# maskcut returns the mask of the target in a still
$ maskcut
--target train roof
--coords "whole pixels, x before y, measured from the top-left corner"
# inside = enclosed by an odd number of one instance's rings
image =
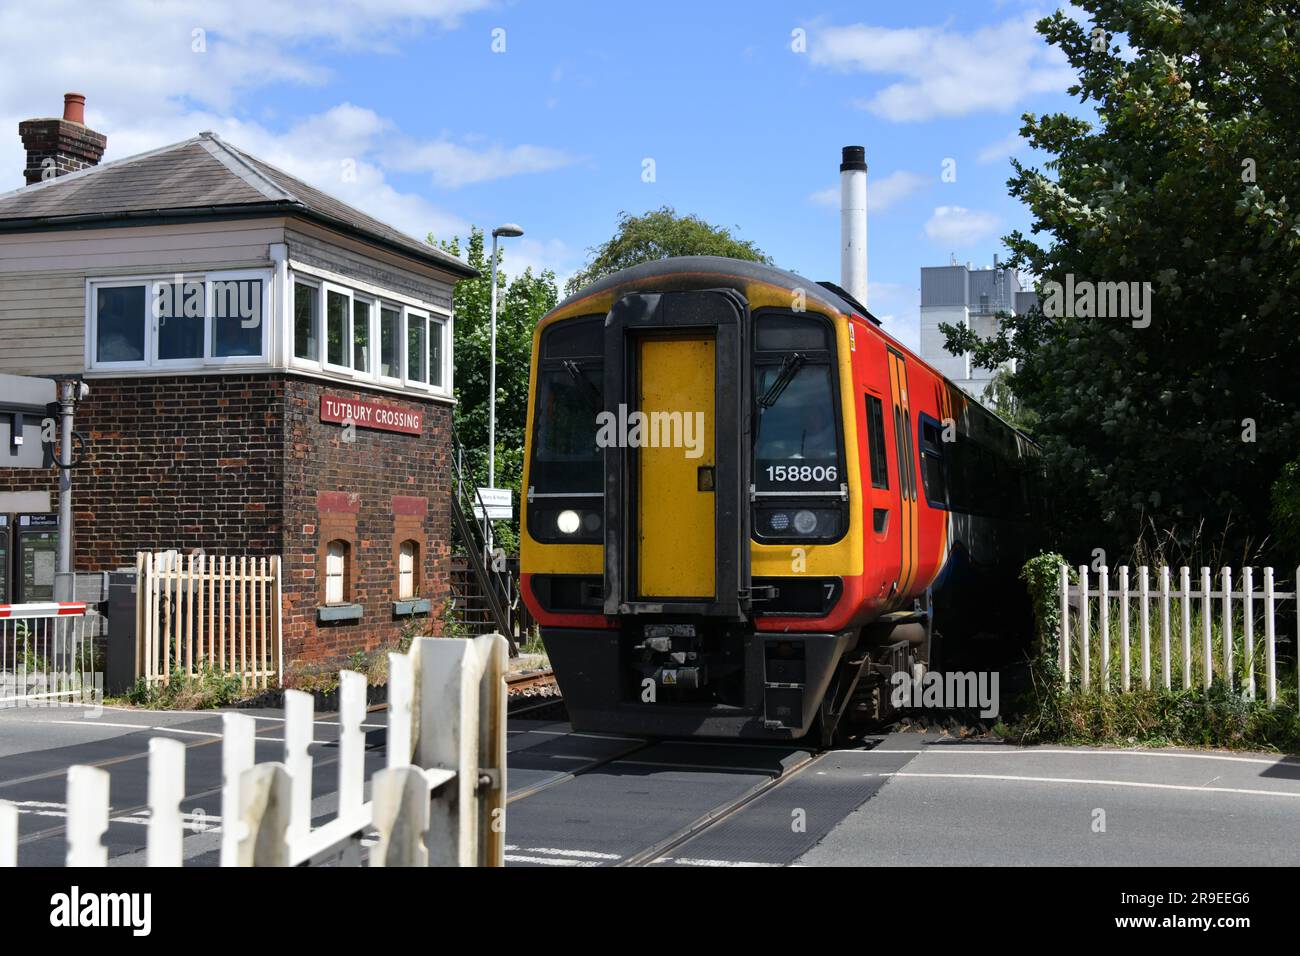
[[[758,281],[793,289],[802,288],[809,299],[822,299],[824,304],[841,313],[858,315],[880,326],[881,321],[844,290],[832,283],[815,282],[795,273],[760,262],[715,256],[686,256],[659,259],[629,267],[604,277],[566,298],[557,308],[590,296],[647,280],[678,276],[714,276],[745,281]]]
[[[717,277],[725,287],[727,278],[741,282],[756,281],[793,289],[803,289],[809,308],[815,302],[845,315],[856,315],[874,323],[879,334],[934,374],[947,379],[912,350],[885,331],[880,320],[844,290],[833,283],[815,282],[800,275],[765,263],[715,256],[685,256],[659,259],[632,266],[604,277],[565,298],[553,311],[557,311],[586,298],[622,288],[633,291],[638,283],[676,277]],[[1007,428],[1036,446],[1032,438],[977,399],[968,395],[970,401],[998,420]]]

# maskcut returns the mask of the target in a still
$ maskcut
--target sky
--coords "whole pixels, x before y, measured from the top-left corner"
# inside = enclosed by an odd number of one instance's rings
[[[1053,5],[1016,0],[890,0],[580,2],[576,0],[363,0],[314,4],[276,0],[201,3],[190,0],[44,0],[0,5],[0,130],[0,192],[23,185],[19,120],[61,113],[63,92],[85,93],[87,125],[109,136],[105,162],[210,131],[411,234],[445,238],[511,221],[523,226],[525,237],[505,241],[504,269],[551,268],[563,282],[615,228],[618,214],[672,205],[752,240],[781,266],[814,280],[839,280],[838,164],[842,145],[865,145],[869,170],[869,307],[903,343],[917,346],[920,267],[958,261],[988,266],[1008,231],[1029,226],[1027,211],[1007,195],[1010,156],[1041,162],[1016,135],[1023,112],[1076,111],[1067,63],[1032,27]]]

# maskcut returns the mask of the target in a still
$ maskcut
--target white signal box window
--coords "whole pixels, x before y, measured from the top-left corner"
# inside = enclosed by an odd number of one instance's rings
[[[400,545],[399,556],[399,599],[404,600],[410,599],[415,596],[417,585],[418,545],[415,541],[407,540]]]

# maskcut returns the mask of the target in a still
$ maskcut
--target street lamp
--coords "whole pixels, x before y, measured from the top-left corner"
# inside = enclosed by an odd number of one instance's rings
[[[492,230],[492,251],[490,333],[491,341],[489,398],[490,406],[489,435],[489,488],[495,488],[495,474],[494,469],[495,455],[496,351],[497,283],[498,237],[519,237],[523,235],[522,227],[512,223],[505,223]]]

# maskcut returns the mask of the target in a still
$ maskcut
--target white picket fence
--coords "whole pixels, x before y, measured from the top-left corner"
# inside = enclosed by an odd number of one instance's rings
[[[1115,661],[1113,644],[1117,643],[1119,689],[1126,693],[1133,687],[1132,658],[1136,650],[1142,689],[1153,687],[1153,667],[1159,666],[1158,686],[1172,690],[1174,669],[1179,670],[1182,690],[1197,684],[1208,690],[1216,677],[1253,700],[1257,691],[1257,667],[1262,668],[1267,703],[1276,706],[1280,679],[1277,658],[1277,603],[1295,599],[1295,591],[1276,591],[1273,567],[1262,568],[1262,587],[1256,588],[1255,568],[1244,567],[1237,576],[1228,566],[1214,575],[1209,567],[1201,567],[1194,586],[1190,567],[1179,567],[1176,586],[1171,567],[1156,568],[1154,587],[1149,567],[1139,567],[1134,582],[1127,566],[1118,568],[1118,583],[1112,588],[1109,567],[1099,567],[1094,587],[1086,564],[1078,568],[1078,583],[1071,583],[1069,566],[1060,565],[1060,667],[1067,686],[1071,685],[1077,668],[1078,685],[1085,693],[1098,681],[1103,692],[1109,692]],[[1118,627],[1112,628],[1112,613],[1117,611]],[[1300,604],[1297,605],[1297,630],[1300,634]],[[1257,623],[1262,623],[1262,643],[1258,638]],[[1159,633],[1152,638],[1153,616]],[[1131,627],[1136,609],[1137,628]]]
[[[504,866],[506,770],[506,684],[508,642],[496,633],[471,639],[417,638],[407,654],[389,654],[387,766],[370,777],[370,800],[365,800],[365,754],[366,680],[360,673],[340,672],[337,814],[325,824],[312,828],[313,697],[300,691],[285,691],[284,761],[255,764],[256,721],[239,713],[223,714],[220,864],[226,866],[359,865],[365,835],[376,841],[369,848],[370,866]],[[182,864],[185,744],[169,737],[149,740],[147,866],[178,866]],[[67,866],[106,867],[108,850],[101,841],[110,823],[109,774],[99,767],[73,766],[67,774]],[[0,866],[16,865],[18,807],[0,800]]]
[[[88,700],[96,691],[92,639],[86,627],[87,604],[80,602],[43,602],[11,605],[0,603],[0,704],[44,701],[54,699]]]

